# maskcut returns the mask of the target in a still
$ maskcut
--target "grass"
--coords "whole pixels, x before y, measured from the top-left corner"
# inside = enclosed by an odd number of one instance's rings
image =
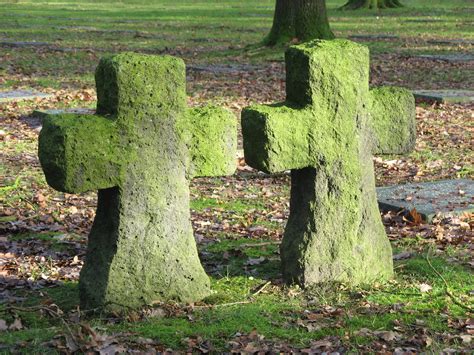
[[[374,340],[369,336],[360,336],[360,330],[366,328],[372,331],[397,329],[401,332],[422,328],[433,334],[439,334],[450,331],[449,319],[465,316],[465,311],[457,305],[446,295],[444,282],[427,263],[425,254],[396,264],[397,275],[394,281],[374,287],[351,289],[332,286],[319,294],[293,289],[270,288],[265,292],[251,296],[267,280],[245,276],[213,277],[212,282],[213,295],[205,300],[205,304],[222,306],[194,309],[190,317],[183,315],[144,319],[138,322],[123,322],[115,324],[95,320],[90,324],[106,333],[129,332],[138,336],[158,340],[167,347],[175,349],[186,349],[185,338],[195,337],[209,340],[215,350],[220,351],[227,349],[227,344],[237,333],[248,334],[254,330],[266,338],[303,347],[308,346],[311,340],[331,335],[348,337],[348,343],[355,344],[369,343]],[[24,340],[28,344],[28,349],[32,349],[62,330],[62,325],[57,320],[44,317],[35,312],[16,311],[27,329],[0,335],[0,341],[10,346]],[[449,264],[441,257],[431,257],[432,266],[449,282],[450,291],[465,304],[473,303],[469,293],[474,287],[474,281],[470,272],[462,266]],[[59,287],[43,290],[40,294],[31,292],[22,308],[52,302],[67,312],[75,309],[78,303],[77,283],[66,283]],[[310,331],[305,327],[305,314],[322,311],[329,304],[341,310],[317,320],[318,326]],[[427,283],[433,290],[424,293],[420,292],[419,285]],[[249,300],[247,304],[230,304]],[[14,320],[10,311],[8,321]],[[220,245],[219,250],[226,248]]]
[[[0,73],[10,66],[17,73],[32,77],[30,85],[38,87],[67,87],[93,84],[92,72],[100,56],[124,50],[141,51],[152,53],[170,52],[182,57],[189,63],[223,63],[243,61],[259,64],[272,60],[283,61],[283,47],[262,48],[259,44],[271,27],[274,0],[252,1],[221,0],[217,2],[203,1],[100,1],[23,1],[3,2],[0,12],[0,36],[9,40],[46,42],[51,45],[39,50],[34,47],[7,49],[8,59],[1,64]],[[407,1],[406,8],[380,11],[342,11],[336,10],[345,0],[328,0],[330,22],[337,37],[347,37],[353,34],[376,34],[381,33],[399,35],[399,39],[384,41],[365,41],[373,53],[439,53],[470,50],[457,45],[430,45],[426,40],[436,38],[458,38],[473,39],[471,12],[465,10],[470,7],[469,0],[445,1]],[[4,88],[14,85],[15,79],[9,78]]]
[[[395,264],[397,273],[394,280],[383,284],[350,288],[343,285],[323,285],[317,289],[303,291],[281,285],[277,240],[283,229],[289,192],[288,178],[267,182],[241,177],[235,178],[195,179],[191,187],[193,218],[220,225],[218,231],[204,226],[195,231],[207,239],[199,245],[201,260],[211,278],[213,294],[190,310],[181,304],[175,307],[182,312],[168,312],[162,317],[120,318],[110,322],[105,318],[84,318],[98,333],[127,334],[128,338],[150,338],[176,350],[187,350],[189,338],[200,338],[210,342],[215,351],[229,350],[229,343],[239,333],[245,337],[255,329],[265,339],[306,348],[314,340],[334,335],[342,339],[346,348],[362,353],[368,345],[373,353],[380,340],[374,331],[394,331],[402,334],[406,342],[415,333],[430,336],[432,343],[421,348],[436,353],[448,347],[463,348],[457,336],[463,332],[452,325],[470,314],[446,295],[446,285],[427,262],[427,251]],[[0,40],[48,42],[44,47],[2,48],[0,59],[0,90],[22,87],[75,90],[91,89],[94,85],[93,72],[101,56],[126,50],[181,56],[189,65],[252,65],[259,69],[277,63],[279,72],[274,82],[283,77],[283,47],[263,48],[260,43],[271,27],[274,0],[234,0],[88,1],[84,0],[30,1],[2,1],[0,9]],[[405,0],[406,7],[398,10],[343,12],[336,10],[345,0],[328,0],[330,23],[338,38],[355,34],[395,34],[397,39],[363,42],[371,48],[374,70],[387,69],[383,82],[417,88],[450,84],[454,87],[472,86],[474,77],[461,66],[421,63],[417,66],[396,67],[410,54],[468,52],[473,46],[429,44],[428,39],[455,38],[474,39],[472,28],[472,6],[469,0],[437,1]],[[1,139],[0,148],[7,158],[0,171],[5,178],[0,189],[2,205],[18,213],[0,217],[1,224],[24,222],[48,226],[40,220],[46,213],[59,223],[73,229],[94,215],[70,216],[64,206],[93,206],[96,200],[89,196],[87,202],[50,191],[43,208],[34,194],[47,185],[36,159],[36,133],[18,139]],[[44,343],[66,333],[63,320],[40,312],[33,307],[58,305],[67,321],[79,304],[77,282],[66,282],[52,288],[12,290],[12,294],[25,300],[14,303],[24,309],[11,309],[5,304],[0,305],[0,318],[10,323],[19,316],[25,328],[18,331],[0,332],[0,352],[49,353],[54,351]],[[449,120],[441,115],[426,120],[422,131],[429,137],[409,158],[423,166],[442,159],[444,171],[455,163],[462,167],[455,173],[460,177],[472,177],[473,165],[465,162],[471,153],[458,147],[455,141],[468,141],[471,136],[465,127],[462,113],[452,113]],[[263,101],[260,92],[274,88],[263,73],[257,79],[240,74],[205,73],[188,80],[189,95],[239,108],[253,100]],[[472,304],[474,284],[471,270],[450,260],[459,251],[457,247],[430,259],[434,268],[448,281],[450,291],[460,303]],[[53,251],[66,252],[69,246],[51,232],[24,232],[8,235],[9,242],[41,244]],[[426,243],[422,236],[414,234],[394,244],[396,251],[417,250]],[[95,101],[60,97],[55,107],[93,106]],[[35,104],[20,101],[11,111],[27,115]],[[42,267],[48,272],[46,259],[32,274],[32,280],[41,279]],[[307,316],[314,313],[325,315],[315,322],[309,322]],[[420,292],[421,284],[431,285],[431,292]],[[250,227],[262,228],[263,232],[252,234]],[[264,188],[274,195],[271,199],[262,193]],[[80,326],[71,320],[70,325],[75,332]],[[423,109],[435,116],[434,111],[426,104]],[[282,214],[272,220],[268,215],[275,212]],[[255,295],[270,279],[273,283]],[[20,134],[7,128],[7,136]],[[84,240],[86,227],[80,225]],[[446,126],[449,134],[439,134]],[[373,333],[361,332],[365,327]],[[28,256],[35,257],[34,249]]]
[[[197,199],[193,199],[191,202],[191,209],[197,211],[202,211],[206,209],[213,208],[218,208],[229,211],[236,212],[244,212],[249,210],[260,209],[264,209],[264,205],[263,201],[257,201],[245,199],[240,199],[229,201],[225,201],[219,200],[215,198],[201,198]]]

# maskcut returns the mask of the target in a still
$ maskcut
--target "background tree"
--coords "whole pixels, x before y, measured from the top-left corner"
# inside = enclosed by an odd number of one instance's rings
[[[273,45],[280,43],[288,42],[294,39],[301,41],[306,41],[314,39],[333,39],[334,35],[331,30],[328,22],[325,0],[277,0],[276,3],[273,25],[271,31],[264,41],[268,45]]]
[[[403,7],[399,0],[347,0],[349,1],[340,8],[344,10],[349,9],[357,9],[364,8],[373,9],[377,8],[381,9],[386,8],[394,8]]]

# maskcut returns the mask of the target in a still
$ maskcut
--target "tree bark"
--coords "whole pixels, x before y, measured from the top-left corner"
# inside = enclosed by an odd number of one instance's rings
[[[314,39],[333,39],[334,35],[331,30],[328,22],[325,0],[277,0],[275,10],[273,25],[270,33],[265,40],[266,45],[274,45],[278,43],[285,43],[293,40],[302,41],[306,41]]]
[[[403,7],[399,0],[348,0],[348,2],[339,9],[346,10],[352,10],[364,8],[371,9],[375,9],[394,8]]]

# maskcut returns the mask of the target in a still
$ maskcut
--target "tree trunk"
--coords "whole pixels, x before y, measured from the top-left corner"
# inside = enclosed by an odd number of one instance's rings
[[[399,0],[349,0],[346,4],[341,7],[341,9],[346,10],[351,10],[363,8],[372,9],[394,8],[403,7]]]
[[[278,43],[283,43],[291,41],[295,39],[299,41],[306,41],[314,39],[333,39],[334,35],[331,30],[328,21],[325,0],[277,0],[275,10],[273,25],[270,33],[265,40],[266,45],[274,45]]]

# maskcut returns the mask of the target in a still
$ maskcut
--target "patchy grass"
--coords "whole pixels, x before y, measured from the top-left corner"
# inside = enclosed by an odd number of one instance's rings
[[[105,348],[164,351],[168,348],[185,351],[288,352],[306,348],[315,351],[376,353],[400,349],[438,353],[446,349],[469,349],[468,334],[473,330],[467,319],[472,315],[462,305],[473,305],[472,255],[474,216],[438,220],[430,224],[414,224],[395,214],[382,216],[396,254],[409,252],[408,259],[396,261],[396,277],[392,282],[350,289],[342,285],[325,285],[305,291],[282,284],[279,266],[279,245],[288,215],[290,177],[286,174],[272,176],[257,174],[240,159],[238,172],[232,177],[194,179],[191,184],[191,216],[202,262],[211,278],[213,294],[195,305],[161,304],[124,317],[96,314],[94,318],[78,312],[78,276],[84,258],[88,232],[95,215],[96,193],[72,195],[55,192],[47,186],[36,155],[38,123],[29,116],[34,108],[95,107],[93,72],[101,56],[126,50],[181,56],[188,65],[189,105],[211,102],[226,106],[239,115],[241,108],[253,102],[272,102],[284,99],[283,47],[264,48],[260,43],[271,27],[274,0],[255,1],[165,0],[152,4],[143,0],[111,1],[4,1],[0,10],[0,41],[39,41],[46,45],[11,48],[0,44],[0,90],[32,87],[55,95],[51,99],[0,104],[1,185],[0,190],[0,255],[2,259],[1,290],[7,302],[0,305],[0,317],[10,326],[18,318],[22,329],[0,332],[0,352],[49,353],[74,350],[86,352]],[[394,34],[398,39],[359,40],[372,50],[371,85],[400,85],[414,89],[474,87],[472,63],[447,63],[416,58],[416,54],[472,52],[472,44],[432,44],[431,39],[473,39],[470,1],[404,1],[409,6],[398,10],[342,12],[335,9],[345,1],[328,0],[330,23],[339,38],[359,34]],[[472,105],[417,105],[417,147],[411,155],[375,158],[377,185],[474,176],[472,141]],[[447,296],[445,278],[451,296]]]
[[[4,73],[4,87],[30,85],[38,87],[80,87],[93,84],[92,73],[100,56],[125,50],[140,51],[156,54],[168,53],[183,57],[188,64],[251,63],[262,66],[269,61],[282,61],[284,47],[265,48],[260,45],[272,24],[274,1],[270,0],[256,2],[228,0],[216,2],[208,1],[163,1],[152,3],[146,1],[94,2],[85,0],[77,1],[23,1],[3,3],[0,13],[0,35],[9,41],[32,41],[48,43],[42,46],[7,49],[0,63],[0,73]],[[328,5],[331,26],[338,37],[348,37],[355,34],[387,34],[399,36],[393,39],[361,40],[370,47],[376,63],[398,61],[406,55],[458,52],[468,53],[472,48],[472,44],[438,44],[429,42],[434,39],[474,39],[472,29],[472,8],[469,0],[427,2],[422,0],[410,1],[405,8],[380,11],[341,11],[337,9],[346,0],[329,0]],[[435,83],[450,76],[459,84],[474,81],[471,75],[453,68],[428,72]],[[426,75],[412,71],[406,78],[428,82]],[[386,53],[396,53],[398,58],[387,57]],[[21,79],[29,76],[27,83]]]
[[[402,344],[419,332],[424,335],[411,340],[428,342],[424,346],[433,350],[461,346],[462,341],[455,336],[462,333],[463,326],[457,329],[456,320],[466,318],[466,310],[454,303],[445,291],[446,285],[442,278],[448,281],[449,291],[456,297],[458,302],[468,305],[474,301],[469,294],[474,288],[474,280],[470,271],[459,265],[451,265],[442,257],[431,257],[432,268],[427,261],[427,253],[396,263],[397,277],[391,282],[366,288],[347,289],[342,285],[304,292],[296,288],[285,288],[278,285],[278,279],[273,279],[273,284],[268,284],[267,280],[250,276],[235,276],[213,277],[212,282],[213,295],[191,308],[170,307],[162,306],[155,308],[153,317],[143,315],[135,319],[92,320],[91,326],[97,332],[109,334],[127,333],[139,337],[149,338],[165,347],[180,350],[188,350],[192,339],[200,339],[217,352],[229,350],[229,343],[240,334],[251,334],[255,332],[261,337],[276,343],[283,343],[302,348],[309,347],[312,340],[333,336],[344,338],[344,345],[361,350],[378,342],[394,346]],[[19,342],[28,343],[24,350],[36,348],[55,334],[62,334],[64,329],[59,319],[34,311],[35,307],[45,304],[45,309],[56,306],[68,314],[73,315],[78,303],[77,283],[67,283],[61,286],[36,292],[29,291],[24,294],[29,296],[23,304],[15,304],[16,309],[3,305],[1,311],[7,314],[7,323],[19,317],[25,329],[0,335],[2,343],[17,347]],[[78,326],[75,322],[68,321],[73,330]],[[227,251],[234,250],[235,246],[228,245]],[[81,322],[90,322],[86,316]],[[423,285],[428,286],[428,291],[422,289]],[[253,265],[256,270],[263,265]],[[221,245],[218,250],[226,249]]]

